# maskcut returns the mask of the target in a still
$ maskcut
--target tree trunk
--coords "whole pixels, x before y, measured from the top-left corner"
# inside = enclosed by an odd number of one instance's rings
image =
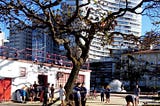
[[[64,88],[65,88],[66,92],[66,101],[70,100],[69,99],[69,96],[72,92],[74,85],[78,76],[81,66],[80,64],[75,64],[75,66],[74,64],[68,80],[67,81],[67,82]],[[79,62],[78,61],[78,63],[79,63]]]

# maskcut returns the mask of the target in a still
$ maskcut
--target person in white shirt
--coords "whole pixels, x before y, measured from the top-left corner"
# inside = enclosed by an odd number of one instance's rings
[[[61,102],[61,106],[65,106],[64,103],[64,101],[66,97],[65,98],[66,93],[65,90],[61,84],[60,83],[59,95]]]

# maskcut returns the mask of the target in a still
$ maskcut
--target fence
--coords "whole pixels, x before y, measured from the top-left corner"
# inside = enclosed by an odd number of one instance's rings
[[[0,56],[6,59],[10,58],[20,60],[30,60],[36,62],[41,62],[46,63],[59,65],[68,67],[72,67],[73,65],[71,61],[67,59],[67,58],[68,57],[57,54],[48,53],[44,51],[40,50],[33,50],[29,48],[27,48],[20,50],[16,49],[16,48],[4,46],[0,46]],[[82,69],[86,69],[89,70],[89,62],[86,62],[82,67]],[[36,55],[32,55],[32,53],[35,53],[36,51]]]

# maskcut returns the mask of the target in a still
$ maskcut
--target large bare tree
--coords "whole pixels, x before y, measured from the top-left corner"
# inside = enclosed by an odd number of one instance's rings
[[[119,10],[115,12],[111,12],[106,10],[102,7],[101,0],[93,0],[94,4],[95,5],[99,6],[103,10],[104,14],[100,15],[98,22],[97,19],[93,17],[92,18],[89,16],[95,12],[92,7],[88,7],[92,0],[86,0],[86,2],[84,3],[80,3],[81,0],[75,0],[75,6],[74,10],[69,6],[67,7],[67,11],[65,11],[59,8],[62,2],[62,0],[0,0],[0,21],[2,21],[8,23],[14,23],[14,25],[19,24],[25,24],[25,26],[32,28],[48,28],[51,36],[52,36],[54,42],[64,45],[64,46],[67,51],[67,52],[66,56],[72,61],[73,65],[73,67],[68,80],[65,86],[65,89],[67,93],[67,100],[69,95],[72,91],[72,89],[76,80],[81,67],[86,61],[88,57],[89,48],[92,40],[97,32],[101,32],[102,40],[103,41],[110,42],[111,40],[111,36],[117,33],[119,34],[119,32],[115,32],[113,31],[114,27],[116,24],[116,19],[126,14],[126,12],[129,12],[137,14],[142,14],[143,10],[138,12],[136,9],[141,8],[142,4],[147,0],[140,0],[138,4],[136,6],[132,7],[127,4],[129,4],[129,0],[123,0],[125,7],[123,8],[119,8]],[[78,48],[79,53],[75,55],[75,49],[72,48]],[[156,2],[152,1],[154,2],[150,2],[150,5],[154,6]],[[84,9],[85,7],[85,11],[83,11]],[[148,8],[150,7],[145,7]],[[36,23],[38,24],[33,24]]]

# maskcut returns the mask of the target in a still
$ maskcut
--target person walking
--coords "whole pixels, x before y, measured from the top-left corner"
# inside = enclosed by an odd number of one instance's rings
[[[105,90],[106,99],[106,103],[110,103],[110,87],[108,85]]]
[[[85,106],[87,98],[86,96],[87,94],[87,90],[85,86],[84,87],[84,83],[82,83],[81,88],[80,94],[81,96],[81,106]]]
[[[64,99],[65,101],[66,95],[65,97],[66,93],[65,90],[61,84],[60,83],[59,95],[61,103],[61,106],[65,106]]]
[[[104,96],[105,90],[103,86],[102,87],[100,93],[101,98],[101,102],[104,102]]]
[[[136,98],[136,102],[137,106],[139,103],[139,99],[140,91],[141,91],[137,83],[134,90],[134,94]]]

